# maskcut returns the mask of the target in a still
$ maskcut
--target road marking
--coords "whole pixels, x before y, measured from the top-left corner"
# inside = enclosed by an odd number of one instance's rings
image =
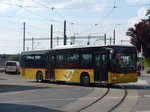
[[[113,99],[122,98],[122,96],[118,97],[104,97],[108,99]],[[129,96],[126,98],[139,98],[141,96]]]
[[[143,96],[149,98],[150,96],[150,95],[145,95]]]
[[[145,110],[147,111],[135,111],[138,112],[150,112],[150,110]]]
[[[130,85],[145,85],[145,86],[149,85],[148,82],[148,81],[142,79],[138,79],[138,81],[133,83],[127,83]]]

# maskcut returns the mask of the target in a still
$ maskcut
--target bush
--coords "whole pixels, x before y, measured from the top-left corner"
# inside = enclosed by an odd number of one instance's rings
[[[20,54],[18,54],[16,55],[11,57],[10,60],[11,61],[20,61]]]
[[[146,58],[144,58],[144,64],[146,67],[150,67],[150,59]]]
[[[150,69],[149,67],[146,71],[146,73],[149,73],[150,75]]]

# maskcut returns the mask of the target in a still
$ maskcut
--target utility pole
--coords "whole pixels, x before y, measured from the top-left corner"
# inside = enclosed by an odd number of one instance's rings
[[[34,38],[32,36],[32,51],[34,47],[33,45],[34,43]]]
[[[23,22],[23,51],[25,51],[25,22]]]
[[[90,45],[90,36],[88,36],[87,46],[88,45]]]
[[[53,42],[53,25],[51,25],[51,36],[50,43],[50,47],[52,50]]]
[[[64,45],[68,44],[67,43],[66,30],[66,21],[64,21]]]
[[[115,46],[115,29],[113,32],[113,43]]]
[[[59,44],[59,37],[57,35],[57,47]]]
[[[104,45],[106,45],[106,32],[104,35]]]
[[[112,38],[110,36],[110,44],[111,46],[111,42]]]
[[[121,44],[122,46],[123,42],[130,42],[130,40],[121,40]]]

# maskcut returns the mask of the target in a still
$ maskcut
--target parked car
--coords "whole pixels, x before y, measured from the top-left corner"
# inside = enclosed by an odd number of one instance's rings
[[[5,71],[6,75],[8,73],[20,73],[20,65],[19,61],[6,61],[5,66]]]

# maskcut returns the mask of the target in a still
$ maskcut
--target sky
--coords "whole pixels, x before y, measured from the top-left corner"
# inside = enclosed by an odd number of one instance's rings
[[[25,22],[25,39],[26,37],[25,46],[25,50],[42,50],[50,48],[50,40],[34,40],[39,38],[43,39],[44,38],[50,38],[50,26],[53,25],[53,38],[59,37],[57,38],[63,37],[64,27],[64,21],[66,21],[66,34],[68,38],[73,36],[78,37],[88,37],[85,39],[75,39],[75,45],[85,45],[89,42],[90,45],[104,45],[104,41],[98,38],[89,38],[93,36],[102,37],[106,34],[107,39],[110,39],[110,37],[113,37],[113,32],[115,29],[116,44],[130,45],[129,41],[130,37],[126,36],[127,30],[135,24],[146,18],[146,12],[150,7],[150,0],[0,0],[0,54],[15,54],[23,52],[23,22]],[[53,47],[56,47],[57,45],[62,46],[64,41],[60,38],[59,41],[55,40],[53,42]],[[69,38],[67,41],[67,45],[70,45],[71,40]],[[107,44],[111,44],[109,40],[107,40]],[[31,38],[33,38],[33,42],[32,43]]]

